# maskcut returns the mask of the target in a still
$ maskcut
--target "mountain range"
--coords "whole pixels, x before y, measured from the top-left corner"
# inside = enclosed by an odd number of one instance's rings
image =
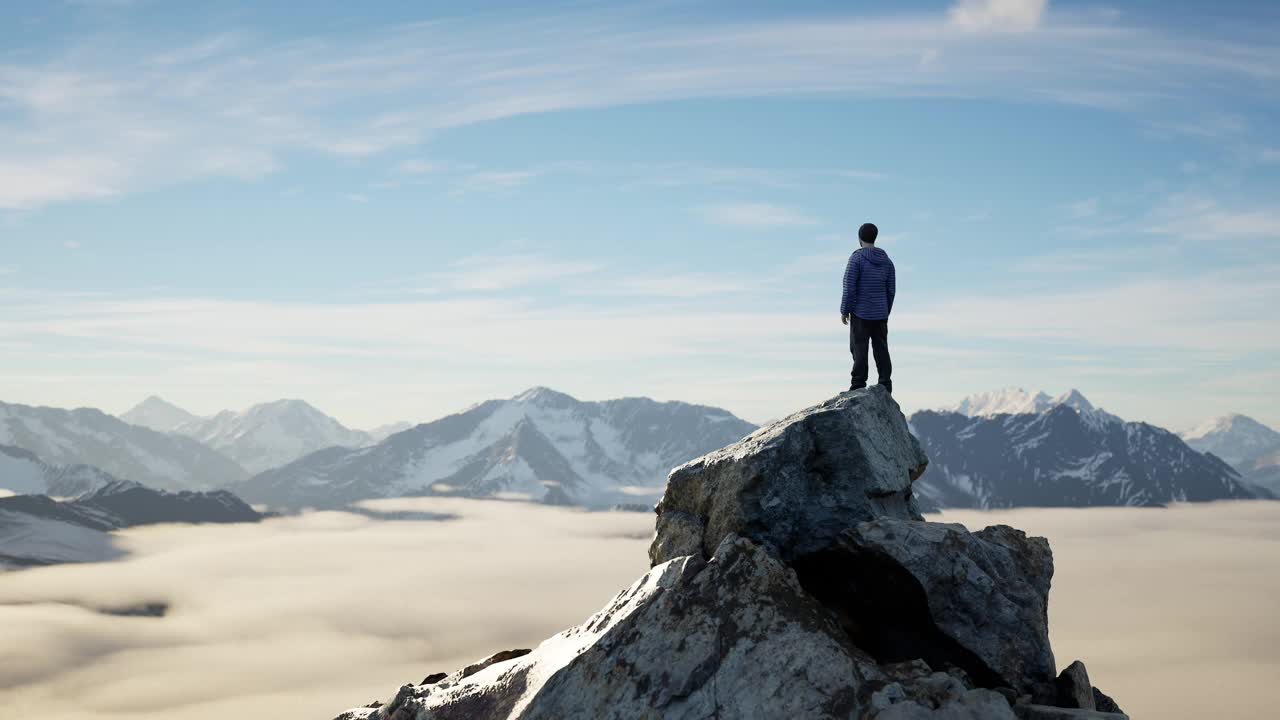
[[[38,458],[33,452],[17,447],[0,445],[0,491],[16,494],[40,494],[58,497],[75,497],[119,480],[110,474],[96,467],[81,464],[69,465],[49,465]]]
[[[279,400],[203,418],[153,396],[116,419],[93,409],[67,410],[0,404],[0,490],[74,497],[120,478],[170,490],[226,488],[249,501],[283,509],[340,507],[362,499],[417,494],[508,496],[596,507],[650,508],[669,469],[751,432],[755,426],[722,409],[636,398],[587,403],[547,388],[535,388],[511,398],[487,401],[433,422],[384,428],[387,437],[348,428],[302,400]],[[945,409],[915,412],[910,422],[934,461],[917,488],[926,507],[1002,507],[1014,505],[1162,504],[1175,501],[1259,496],[1280,493],[1280,434],[1239,414],[1216,419],[1180,437],[1154,426],[1126,421],[1095,406],[1076,389],[1059,395],[1009,388],[971,396]]]
[[[250,474],[281,466],[318,450],[338,446],[353,448],[370,445],[411,426],[407,423],[385,425],[368,432],[351,429],[303,400],[285,399],[255,405],[243,411],[224,410],[210,417],[197,416],[157,396],[151,396],[120,416],[124,420],[163,432],[190,437],[222,453],[236,462]]]
[[[677,402],[658,402],[645,398],[630,398],[588,403],[546,388],[535,388],[508,399],[485,401],[462,412],[391,435],[374,446],[352,449],[330,447],[231,487],[248,501],[281,508],[338,507],[361,499],[422,494],[449,494],[471,496],[511,495],[544,502],[579,504],[592,507],[642,503],[651,506],[660,494],[669,469],[740,438],[756,428],[722,409]]]
[[[44,494],[23,494],[0,497],[0,569],[58,563],[109,560],[122,554],[113,542],[110,532],[122,528],[155,523],[201,523],[256,522],[263,517],[228,491],[195,492],[187,491],[173,493],[149,488],[134,482],[112,479],[71,500],[57,500]]]
[[[130,423],[92,408],[66,409],[0,403],[0,444],[25,449],[51,465],[90,465],[113,476],[142,483],[151,487],[174,490],[215,488],[245,479],[249,475],[238,463],[221,453],[190,437],[158,431]]]
[[[1198,452],[1172,432],[1145,423],[1127,422],[1094,406],[1076,389],[1052,399],[1046,394],[1010,389],[968,398],[948,410],[915,412],[909,424],[930,458],[930,467],[914,487],[923,505],[934,508],[951,507],[992,508],[1022,506],[1161,505],[1172,502],[1270,497],[1270,493],[1245,480],[1236,469],[1217,457]]]

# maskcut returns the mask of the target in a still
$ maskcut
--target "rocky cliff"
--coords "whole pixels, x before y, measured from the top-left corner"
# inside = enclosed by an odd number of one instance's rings
[[[1047,609],[1053,562],[1047,541],[1003,525],[972,533],[960,525],[922,521],[911,488],[928,463],[892,397],[875,387],[844,394],[770,425],[736,443],[673,470],[658,511],[651,570],[590,619],[528,650],[505,651],[451,674],[438,673],[399,689],[391,699],[341,713],[339,720],[451,720],[457,718],[869,718],[878,720],[953,719],[1124,718],[1112,700],[1092,687],[1083,664],[1075,661],[1058,676],[1048,640]]]

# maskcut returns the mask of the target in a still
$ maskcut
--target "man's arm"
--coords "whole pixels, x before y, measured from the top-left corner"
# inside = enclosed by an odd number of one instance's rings
[[[894,302],[896,291],[896,274],[895,267],[890,260],[886,282],[887,302],[887,312],[891,313]]]
[[[852,314],[856,299],[857,287],[860,271],[860,266],[857,261],[857,255],[856,250],[848,260],[843,280],[843,289],[840,313],[843,321],[847,323],[847,316]]]

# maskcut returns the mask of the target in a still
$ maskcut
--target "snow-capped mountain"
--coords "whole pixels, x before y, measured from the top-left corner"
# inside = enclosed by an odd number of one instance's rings
[[[1244,475],[1247,480],[1270,491],[1280,497],[1280,433],[1246,415],[1230,414],[1209,420],[1181,435],[1188,445],[1203,452],[1210,452],[1231,464]]]
[[[191,438],[164,433],[129,423],[95,409],[83,408],[73,410],[0,403],[0,444],[14,446],[30,451],[46,463],[54,465],[91,465],[117,477],[133,479],[152,487],[178,490],[216,487],[242,480],[248,475],[243,468],[231,459]]]
[[[108,560],[123,554],[113,541],[110,532],[125,527],[166,522],[200,523],[255,522],[263,517],[228,491],[173,493],[151,489],[129,481],[114,480],[74,500],[61,502],[40,494],[0,497],[0,568],[75,562]]]
[[[971,417],[990,417],[1002,414],[1040,414],[1062,404],[1074,409],[1083,416],[1097,422],[1121,422],[1120,418],[1096,407],[1086,399],[1080,391],[1074,388],[1057,396],[1050,396],[1042,391],[1031,393],[1019,387],[1010,387],[968,396],[955,405],[943,410]]]
[[[1280,451],[1280,433],[1246,415],[1230,414],[1209,420],[1193,429],[1182,434],[1183,439],[1192,447],[1202,452],[1211,452],[1241,470],[1252,467],[1257,460],[1266,454]]]
[[[957,412],[917,411],[909,421],[930,459],[929,467],[914,487],[923,504],[938,507],[977,507],[1129,505],[1160,505],[1171,502],[1260,497],[1260,493],[1225,462],[1191,449],[1175,434],[1149,424],[1126,422],[1097,410],[1075,390],[1074,396],[1041,412],[971,417]]]
[[[58,466],[46,464],[30,451],[11,446],[0,445],[0,489],[7,490],[15,494],[41,494],[59,497],[76,497],[118,481],[115,477],[99,468],[87,465],[70,465]]]
[[[336,446],[354,448],[371,444],[372,440],[367,433],[348,428],[303,400],[279,400],[256,405],[242,412],[224,411],[210,418],[199,418],[176,426],[171,432],[195,439],[225,454],[250,472],[255,473],[286,464],[315,451]]]
[[[247,500],[283,508],[338,507],[361,499],[435,493],[487,496],[509,493],[547,502],[563,502],[599,507],[623,503],[654,502],[660,495],[670,468],[737,440],[754,430],[754,426],[721,409],[676,402],[658,402],[642,397],[587,403],[545,388],[535,388],[509,399],[485,401],[463,412],[400,432],[373,446],[354,450],[335,448],[320,451],[283,467],[263,472],[234,489]]]
[[[1001,414],[1015,414],[1038,413],[1045,411],[1051,406],[1052,399],[1043,391],[1032,393],[1017,387],[1008,387],[997,390],[979,393],[965,397],[958,404],[943,409],[971,417],[983,417]]]
[[[170,432],[182,424],[199,420],[199,416],[193,414],[153,394],[119,417],[126,422],[145,427],[161,432]]]

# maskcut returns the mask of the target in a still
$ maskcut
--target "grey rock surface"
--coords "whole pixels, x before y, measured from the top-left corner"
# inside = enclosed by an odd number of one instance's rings
[[[702,557],[709,557],[723,538],[732,533],[771,545],[785,561],[827,547],[842,530],[859,521],[883,517],[919,520],[920,516],[910,485],[923,472],[928,462],[896,402],[883,388],[876,386],[843,394],[769,425],[738,442],[673,469],[658,508],[657,534],[649,553],[653,565],[699,550]]]
[[[1074,708],[1064,708],[1053,706],[1033,704],[1015,705],[1014,710],[1018,720],[1130,720],[1127,715],[1120,713],[1112,713]]]
[[[1061,672],[1055,681],[1057,693],[1057,705],[1062,707],[1092,710],[1096,709],[1093,689],[1087,671],[1083,662],[1075,660]]]
[[[450,720],[457,718],[684,718],[777,717],[847,718],[861,716],[868,681],[882,677],[873,659],[850,645],[828,612],[802,591],[793,572],[756,543],[729,536],[710,563],[698,557],[682,557],[656,567],[583,624],[547,640],[530,653],[470,674],[458,672],[432,685],[406,686],[383,707],[351,710],[344,717]]]
[[[1096,711],[1102,712],[1115,713],[1123,713],[1123,711],[1115,701],[1096,687],[1093,687],[1092,692]]]
[[[1053,567],[1048,541],[999,524],[973,534],[960,525],[883,518],[858,524],[841,534],[835,547],[797,562],[796,567],[807,589],[829,607],[835,607],[854,642],[884,662],[921,656],[934,667],[954,666],[963,669],[979,685],[991,688],[1003,686],[1052,702],[1055,664],[1048,636],[1047,602]]]
[[[867,717],[877,720],[1014,720],[1015,716],[1007,699],[996,691],[972,688],[964,679],[951,673],[936,672],[920,659],[910,662],[882,666],[882,670],[893,679],[872,694]]]

